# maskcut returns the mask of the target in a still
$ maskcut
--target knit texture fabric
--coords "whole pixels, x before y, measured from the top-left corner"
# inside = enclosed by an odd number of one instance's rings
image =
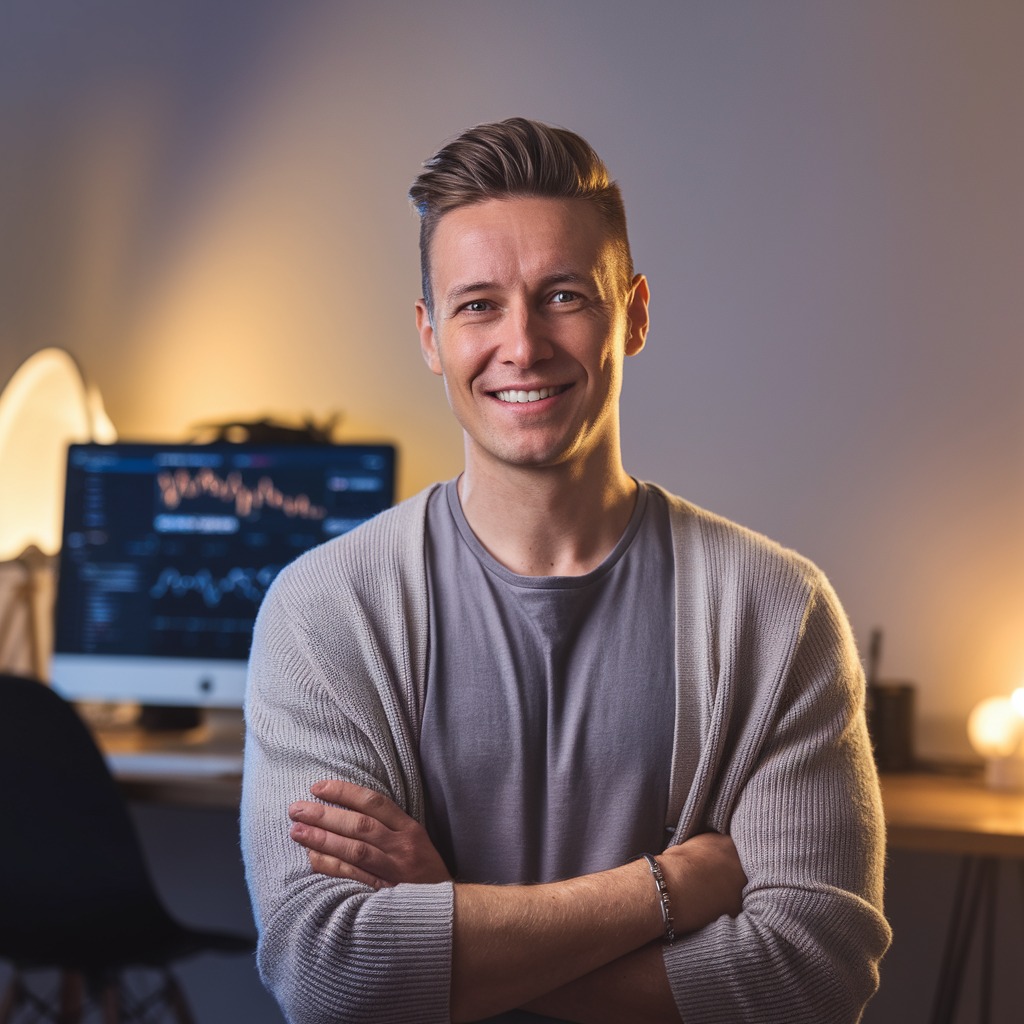
[[[731,834],[748,878],[742,912],[677,941],[663,952],[670,985],[686,1024],[811,1024],[856,1022],[878,983],[878,963],[891,938],[882,913],[884,830],[880,796],[864,720],[862,674],[848,623],[828,582],[812,564],[758,535],[668,495],[676,566],[676,724],[667,822],[676,843],[708,829]],[[452,951],[453,885],[402,885],[375,892],[364,885],[312,874],[303,850],[288,837],[287,807],[320,778],[342,778],[382,791],[421,822],[425,812],[417,752],[426,681],[428,626],[424,533],[428,490],[300,558],[279,575],[261,606],[254,635],[246,705],[247,740],[242,805],[242,846],[259,934],[257,959],[261,976],[294,1024],[357,1022],[448,1024]]]

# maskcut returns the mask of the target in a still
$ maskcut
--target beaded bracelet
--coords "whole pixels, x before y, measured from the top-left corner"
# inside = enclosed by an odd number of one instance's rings
[[[670,896],[666,885],[662,868],[653,855],[645,852],[642,856],[647,863],[655,882],[658,892],[663,921],[665,926],[665,944],[674,944],[675,938],[674,924],[670,911]]]

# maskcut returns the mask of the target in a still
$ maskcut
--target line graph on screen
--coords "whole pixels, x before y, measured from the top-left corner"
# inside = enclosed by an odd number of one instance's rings
[[[234,596],[255,605],[259,604],[280,566],[265,566],[260,568],[233,567],[221,576],[204,567],[190,574],[173,567],[164,568],[149,591],[149,596],[155,600],[166,598],[182,599],[196,594],[207,608],[217,608],[227,596]]]
[[[244,519],[263,509],[277,510],[289,518],[320,520],[326,516],[326,508],[313,502],[304,492],[290,495],[281,490],[270,476],[261,476],[254,485],[247,484],[239,471],[232,471],[223,476],[208,468],[202,468],[192,472],[187,469],[159,472],[156,479],[161,504],[168,510],[176,510],[186,502],[209,498],[234,506],[236,515]]]

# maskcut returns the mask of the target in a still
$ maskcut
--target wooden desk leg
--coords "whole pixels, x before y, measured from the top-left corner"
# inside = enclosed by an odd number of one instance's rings
[[[989,1024],[991,1017],[999,861],[994,857],[964,856],[961,864],[931,1020],[932,1024],[950,1024],[954,1021],[975,927],[980,912],[982,919],[979,1024]]]
[[[991,1009],[995,952],[995,934],[999,864],[995,858],[986,858],[987,879],[986,902],[984,913],[984,927],[982,939],[981,982],[979,1017],[979,1024],[989,1024],[991,1017]]]
[[[954,1019],[971,939],[980,902],[981,886],[980,858],[967,855],[962,858],[954,898],[931,1019],[932,1024],[952,1024]]]
[[[1022,903],[1024,903],[1024,859],[1020,859],[1017,863],[1021,888]],[[1022,917],[1022,921],[1024,921],[1024,917]]]

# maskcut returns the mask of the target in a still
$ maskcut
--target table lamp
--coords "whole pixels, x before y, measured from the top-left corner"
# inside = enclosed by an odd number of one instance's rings
[[[986,784],[993,789],[1024,790],[1024,687],[1016,689],[1010,697],[991,697],[980,702],[972,711],[968,719],[967,731],[972,747],[984,759]]]
[[[52,347],[37,352],[20,365],[0,395],[0,491],[6,498],[0,505],[0,561],[20,556],[30,544],[51,556],[59,549],[66,450],[70,442],[92,441],[109,442],[117,438],[97,390],[87,384],[76,362],[67,351]]]
[[[65,462],[68,443],[86,441],[111,442],[117,434],[107,416],[98,391],[87,384],[77,363],[67,351],[53,347],[38,351],[23,362],[0,393],[0,643],[0,669],[27,672],[45,678],[49,643],[48,629],[54,588],[53,557],[60,547]]]

